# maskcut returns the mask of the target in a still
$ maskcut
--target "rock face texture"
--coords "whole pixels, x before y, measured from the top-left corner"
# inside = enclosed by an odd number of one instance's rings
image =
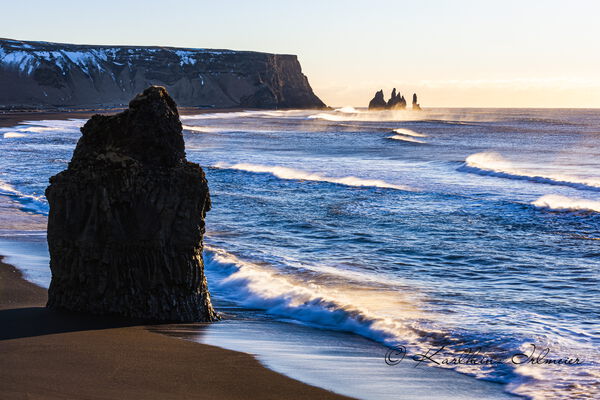
[[[376,93],[373,99],[369,102],[369,106],[367,107],[371,110],[384,109],[388,106],[384,98],[383,90],[381,90],[377,92]]]
[[[405,98],[400,94],[402,93],[396,91],[396,88],[393,88],[390,99],[386,102],[384,97],[383,90],[377,91],[373,99],[369,103],[368,110],[402,110],[406,109],[407,103]],[[416,102],[416,94],[413,94],[413,110],[421,110],[420,106]]]
[[[326,106],[313,92],[295,55],[282,55],[242,51],[157,47],[98,46],[19,41],[0,38],[0,108],[38,108],[96,106],[107,107],[125,105],[134,96],[150,85],[163,85],[180,106],[191,106],[225,108],[236,107],[269,108],[321,108]]]
[[[52,279],[49,291],[48,307],[100,314],[113,314],[159,321],[210,321],[217,318],[211,304],[204,271],[202,255],[205,213],[210,209],[209,191],[203,170],[196,164],[186,161],[181,125],[176,105],[163,87],[152,86],[130,101],[128,110],[113,116],[94,115],[81,129],[82,134],[67,169],[52,177],[46,194],[50,207],[48,226],[48,239],[51,261]]]

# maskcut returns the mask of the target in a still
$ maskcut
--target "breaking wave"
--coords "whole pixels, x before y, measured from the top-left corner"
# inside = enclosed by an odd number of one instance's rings
[[[394,132],[400,135],[402,135],[414,137],[427,137],[428,135],[421,133],[416,132],[412,130],[404,128],[397,128],[399,129],[395,129]]]
[[[312,326],[356,333],[379,342],[392,344],[400,340],[415,340],[420,336],[409,325],[417,312],[416,308],[396,290],[364,287],[359,289],[334,282],[327,282],[323,273],[301,279],[293,274],[285,274],[273,268],[242,260],[224,250],[206,245],[204,254],[205,266],[211,286],[231,299],[247,307],[262,309],[276,316],[292,318]],[[385,317],[393,310],[405,311],[405,319]]]
[[[186,125],[182,125],[183,130],[186,130],[194,132],[205,133],[214,133],[221,132],[224,130],[222,129],[205,127]]]
[[[578,198],[574,198],[558,195],[545,195],[531,203],[531,204],[537,207],[560,211],[591,211],[600,213],[600,201],[589,200]]]
[[[363,122],[392,121],[418,121],[423,120],[427,117],[421,112],[415,112],[408,110],[383,110],[377,111],[357,110],[350,107],[345,107],[341,109],[337,109],[332,112],[323,112],[311,115],[306,118],[311,119],[330,121],[359,121]]]
[[[390,139],[408,142],[415,143],[423,144],[427,143],[423,141],[415,138],[413,137],[401,135],[392,135],[394,136],[389,136],[388,139]]]
[[[533,181],[534,182],[546,184],[572,187],[577,189],[586,190],[600,191],[600,179],[593,179],[581,178],[573,176],[549,174],[546,175],[524,169],[515,168],[512,163],[496,153],[492,152],[475,153],[467,157],[464,164],[458,169],[460,171],[509,179]]]
[[[335,112],[348,113],[358,113],[359,111],[353,107],[351,106],[345,106],[347,107],[342,107],[334,110]]]
[[[241,163],[230,165],[221,162],[214,165],[216,168],[225,169],[232,169],[258,173],[269,173],[281,179],[315,181],[327,182],[349,186],[366,187],[376,187],[385,188],[408,191],[415,191],[415,189],[405,186],[392,184],[382,180],[376,179],[366,179],[350,176],[338,178],[334,177],[329,177],[318,174],[286,167],[264,165],[245,163]]]
[[[11,198],[15,200],[22,205],[20,208],[24,211],[28,211],[44,215],[48,215],[48,204],[44,196],[39,196],[26,194],[21,192],[11,185],[0,180],[0,194]]]
[[[486,343],[490,346],[479,355],[502,359],[520,351],[530,353],[531,341],[518,339],[507,341],[506,337],[488,337],[489,333],[453,331],[447,331],[441,328],[445,316],[421,309],[425,296],[413,288],[393,284],[369,286],[366,282],[354,283],[351,278],[344,279],[324,273],[286,272],[262,263],[258,264],[241,259],[225,250],[205,245],[204,257],[205,269],[211,289],[242,306],[262,310],[284,320],[292,319],[309,326],[353,333],[390,346],[405,344],[409,346],[409,352],[422,352],[438,347],[440,343],[456,343],[447,347],[448,354],[456,356],[475,344]],[[563,384],[577,380],[582,389],[596,381],[597,377],[592,367],[588,376],[575,376],[562,365],[557,366],[547,365],[542,366],[514,365],[506,362],[487,366],[460,364],[441,365],[478,378],[505,383],[510,392],[538,399],[550,390],[559,393]],[[586,392],[576,387],[561,394],[569,398],[570,394]]]
[[[18,138],[28,136],[22,133],[12,132],[7,132],[2,136],[5,138]]]

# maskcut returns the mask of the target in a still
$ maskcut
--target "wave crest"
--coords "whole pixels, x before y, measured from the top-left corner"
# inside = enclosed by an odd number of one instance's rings
[[[393,189],[407,191],[415,191],[415,189],[401,185],[397,185],[378,179],[366,179],[350,176],[338,178],[334,177],[329,177],[318,174],[287,167],[275,166],[245,163],[241,163],[230,165],[221,162],[214,165],[216,168],[225,169],[232,169],[258,173],[269,173],[281,179],[315,181],[327,182],[349,186],[366,187],[376,187]]]
[[[402,141],[414,143],[424,144],[427,143],[423,141],[412,137],[401,135],[395,135],[387,137],[389,139]]]
[[[24,133],[12,132],[7,132],[2,136],[6,139],[7,138],[16,138],[25,137],[28,135],[22,134]]]
[[[399,129],[394,129],[394,132],[400,135],[415,137],[427,137],[428,135],[421,133],[416,132],[412,130],[404,128],[397,128]]]
[[[596,201],[578,198],[574,198],[558,195],[545,195],[531,203],[531,204],[537,207],[560,211],[591,211],[600,213],[600,201]]]
[[[21,209],[24,211],[28,211],[44,215],[48,215],[48,204],[44,196],[29,195],[20,191],[11,185],[0,180],[0,195],[6,196],[15,200],[22,205]]]
[[[493,152],[483,152],[471,155],[467,157],[464,164],[457,170],[476,174],[518,180],[525,180],[539,183],[552,185],[567,186],[583,190],[587,190],[600,191],[600,179],[595,179],[581,178],[574,176],[550,174],[541,174],[535,171],[517,168],[509,161],[503,158],[500,154]]]

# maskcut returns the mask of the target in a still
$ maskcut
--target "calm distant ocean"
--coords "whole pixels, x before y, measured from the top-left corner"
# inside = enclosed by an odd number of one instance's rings
[[[536,398],[600,398],[600,114],[600,110],[474,109],[432,109],[419,113],[404,111],[369,112],[346,107],[332,111],[252,111],[182,116],[188,159],[205,167],[214,207],[208,215],[205,260],[209,287],[215,300],[264,313],[276,319],[328,329],[351,332],[390,346],[405,346],[409,355],[440,347],[448,357],[479,348],[478,357],[498,361],[481,365],[441,365],[479,378],[503,383],[508,392]],[[49,177],[66,168],[84,120],[30,122],[0,130],[0,194],[12,199],[4,208],[17,214],[45,215],[49,209],[43,194]],[[534,360],[548,347],[547,360],[580,358],[581,365],[513,363],[515,353],[531,354],[535,344]],[[27,277],[46,286],[50,280],[49,269],[29,269]],[[13,223],[1,230],[2,236],[15,238],[23,231]]]

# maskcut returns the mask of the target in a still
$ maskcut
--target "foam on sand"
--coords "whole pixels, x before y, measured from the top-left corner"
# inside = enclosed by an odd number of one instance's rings
[[[352,176],[342,177],[329,177],[319,174],[286,167],[264,165],[245,163],[241,163],[230,165],[221,162],[214,165],[216,168],[225,169],[232,169],[258,173],[269,173],[281,179],[315,181],[327,182],[349,186],[366,187],[376,187],[393,189],[407,191],[415,191],[415,189],[401,185],[397,185],[378,179],[365,179]]]
[[[327,273],[302,273],[297,270],[291,273],[263,263],[257,264],[240,258],[222,249],[205,244],[204,255],[206,272],[212,288],[234,302],[248,308],[263,310],[285,321],[295,320],[305,325],[339,331],[351,332],[390,346],[406,344],[411,354],[422,354],[432,348],[438,348],[437,339],[447,342],[449,338],[456,339],[456,345],[449,345],[443,350],[454,357],[465,354],[461,344],[486,343],[487,337],[475,332],[446,331],[444,327],[444,317],[429,310],[425,312],[421,308],[426,301],[425,295],[416,288],[405,284],[371,285],[365,282],[356,282],[350,277],[331,276]],[[529,396],[534,399],[542,399],[547,390],[561,390],[561,386],[574,380],[584,383],[595,383],[595,377],[575,377],[573,372],[563,365],[557,366],[548,365],[531,367],[500,363],[487,366],[449,363],[439,365],[482,379],[505,383],[510,392]],[[498,348],[498,354],[492,347],[482,350],[481,355],[497,359],[518,350],[529,351],[531,344],[510,342],[506,349]],[[536,372],[536,380],[532,383],[527,378]],[[557,398],[570,398],[570,390]]]
[[[205,264],[212,286],[244,306],[266,310],[272,314],[284,317],[291,317],[308,325],[356,333],[380,342],[392,344],[400,340],[418,340],[420,336],[417,331],[412,329],[410,324],[419,313],[418,309],[398,290],[389,289],[347,286],[342,279],[327,279],[327,274],[315,274],[302,277],[295,274],[282,273],[274,268],[245,261],[226,251],[205,244]],[[392,318],[388,316],[392,312],[396,315]]]

